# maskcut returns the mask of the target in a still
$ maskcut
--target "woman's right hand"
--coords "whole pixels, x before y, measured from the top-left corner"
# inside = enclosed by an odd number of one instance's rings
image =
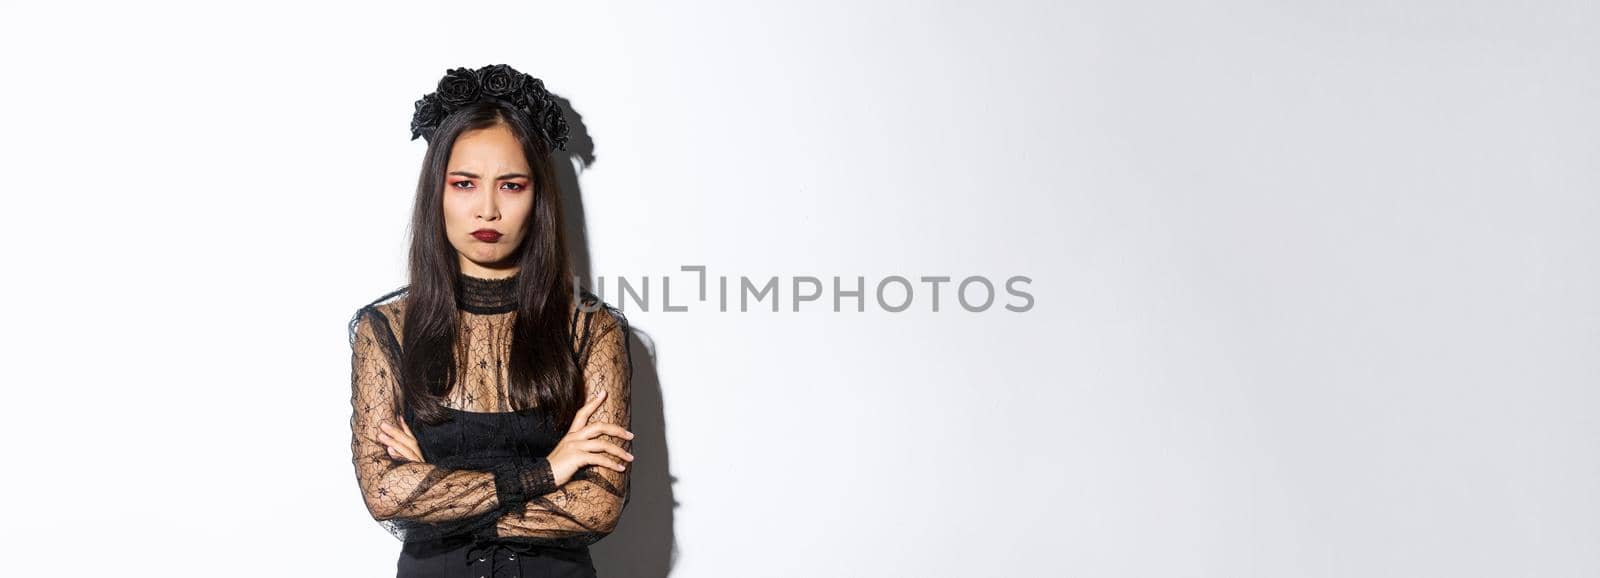
[[[601,389],[576,414],[569,432],[561,439],[548,457],[556,486],[562,486],[573,477],[580,468],[590,465],[597,465],[623,471],[627,466],[619,460],[633,461],[633,455],[617,445],[597,438],[600,434],[604,434],[630,440],[635,436],[617,424],[599,422],[590,424],[589,419],[600,406],[607,393]]]

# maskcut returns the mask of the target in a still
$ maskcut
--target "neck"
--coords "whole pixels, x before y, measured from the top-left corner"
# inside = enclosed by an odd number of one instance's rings
[[[509,276],[495,277],[483,277],[477,272],[458,274],[456,280],[456,302],[458,309],[477,314],[496,314],[514,311],[518,306],[520,273],[514,270]]]

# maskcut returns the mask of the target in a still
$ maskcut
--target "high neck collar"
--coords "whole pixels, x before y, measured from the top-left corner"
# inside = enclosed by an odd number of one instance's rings
[[[494,279],[476,277],[463,273],[457,274],[456,287],[456,301],[458,309],[479,314],[497,314],[513,311],[517,308],[518,298],[517,290],[520,272],[509,277]]]

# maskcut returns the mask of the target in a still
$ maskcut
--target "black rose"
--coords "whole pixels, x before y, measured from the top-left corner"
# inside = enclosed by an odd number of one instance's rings
[[[412,141],[421,136],[426,137],[430,136],[433,130],[444,116],[444,112],[435,95],[429,94],[416,101],[413,118],[411,122]]]
[[[544,88],[542,80],[530,76],[524,81],[521,92],[521,99],[529,111],[535,115],[543,111],[547,106],[548,101],[550,97]]]
[[[496,97],[519,94],[523,85],[525,75],[504,64],[497,64],[481,68],[477,74],[483,94]]]
[[[439,82],[436,94],[442,104],[451,109],[468,104],[478,99],[481,89],[478,76],[474,71],[464,68],[457,68],[447,71],[446,75]]]
[[[553,102],[543,111],[540,123],[549,139],[550,149],[563,149],[568,136],[568,127],[560,107]]]

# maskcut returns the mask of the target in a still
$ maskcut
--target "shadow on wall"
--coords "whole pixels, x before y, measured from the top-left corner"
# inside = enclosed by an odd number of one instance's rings
[[[598,576],[625,578],[663,578],[669,575],[675,556],[673,479],[669,469],[661,387],[656,367],[656,349],[654,341],[630,320],[632,335],[629,347],[632,367],[631,396],[631,430],[636,435],[631,451],[637,458],[632,465],[628,501],[615,532],[590,547]],[[569,130],[567,146],[554,163],[562,193],[563,215],[573,272],[592,291],[591,263],[582,191],[578,179],[579,172],[595,163],[594,144],[575,108],[565,97],[553,95],[565,112]],[[631,244],[642,244],[646,240],[638,239]]]

